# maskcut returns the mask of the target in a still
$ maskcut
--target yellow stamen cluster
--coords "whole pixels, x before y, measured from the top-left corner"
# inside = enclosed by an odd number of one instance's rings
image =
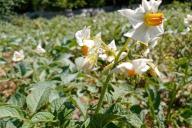
[[[85,45],[81,47],[82,54],[85,56],[89,55],[88,54],[89,48]]]
[[[163,13],[155,13],[149,12],[151,13],[146,13],[144,17],[144,21],[147,26],[157,26],[161,24],[162,24],[164,16]]]
[[[128,71],[127,70],[128,76],[132,77],[136,75],[136,74],[135,70],[129,70]]]

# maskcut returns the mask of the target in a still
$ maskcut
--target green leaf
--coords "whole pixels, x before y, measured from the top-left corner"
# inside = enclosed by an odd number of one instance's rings
[[[61,98],[59,96],[59,92],[57,90],[53,89],[52,89],[49,96],[49,103],[50,103],[56,99]]]
[[[185,119],[185,120],[191,127],[192,123],[192,116],[189,118]]]
[[[9,120],[6,124],[6,128],[18,128],[10,121]]]
[[[49,100],[49,96],[51,89],[53,83],[41,82],[39,83],[30,90],[32,90],[30,94],[28,95],[26,99],[27,103],[27,105],[29,109],[32,113],[34,113],[47,103]]]
[[[25,99],[26,97],[22,94],[17,92],[13,95],[12,95],[10,99],[9,99],[7,103],[10,104],[21,107],[23,107],[23,106],[25,103]]]
[[[22,126],[21,128],[31,128],[35,125],[30,121],[25,121]]]
[[[53,112],[58,111],[56,112],[60,111],[60,108],[61,110],[64,105],[65,100],[66,101],[64,98],[59,98],[54,100],[51,102],[51,112]]]
[[[79,73],[70,74],[66,73],[62,73],[64,74],[61,74],[61,79],[65,85],[66,84],[69,83],[76,79],[76,78],[78,74]]]
[[[2,58],[0,56],[0,65],[3,64],[1,65],[6,64],[6,61]]]
[[[2,105],[4,106],[0,106],[0,119],[7,118],[16,118],[21,120],[25,118],[24,117],[22,111],[18,108],[14,106],[6,105]]]
[[[54,120],[54,115],[53,115],[49,112],[39,112],[35,114],[31,119],[32,122],[34,123],[47,122],[53,122]]]
[[[89,128],[103,128],[113,121],[123,118],[121,116],[112,114],[96,114],[98,115],[93,115],[90,120],[90,123]]]
[[[129,112],[126,116],[127,122],[129,123],[136,128],[141,128],[141,127],[143,124],[141,120],[136,114]]]

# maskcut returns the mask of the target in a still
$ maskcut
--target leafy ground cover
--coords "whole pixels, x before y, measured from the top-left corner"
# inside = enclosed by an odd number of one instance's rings
[[[159,66],[159,70],[166,74],[170,82],[162,83],[159,79],[148,74],[141,76],[143,77],[126,78],[116,75],[112,75],[109,83],[108,92],[105,97],[103,106],[100,114],[94,115],[94,111],[98,102],[100,91],[101,93],[102,82],[106,77],[105,73],[100,71],[108,64],[99,60],[99,70],[87,73],[78,71],[75,61],[76,58],[82,54],[74,37],[75,32],[81,29],[85,26],[90,26],[94,35],[102,31],[102,40],[108,44],[113,38],[120,49],[125,42],[133,43],[134,41],[123,36],[124,33],[131,29],[131,26],[125,17],[120,16],[117,12],[111,13],[104,13],[91,17],[76,16],[69,18],[58,16],[49,20],[41,18],[31,20],[23,16],[9,18],[7,21],[0,20],[0,103],[0,127],[21,127],[25,128],[38,127],[72,128],[73,127],[82,128],[86,127],[95,128],[124,128],[128,127],[132,128],[149,127],[190,128],[192,125],[192,55],[192,31],[186,32],[186,28],[183,20],[186,15],[191,13],[190,4],[175,3],[162,8],[165,15],[165,32],[150,56]],[[142,45],[138,46],[135,42],[131,47],[127,48],[129,59],[136,58],[142,54]],[[18,51],[23,49],[25,57],[21,62],[13,62],[12,59],[14,51]],[[35,49],[40,42],[46,51],[42,54],[37,53]]]

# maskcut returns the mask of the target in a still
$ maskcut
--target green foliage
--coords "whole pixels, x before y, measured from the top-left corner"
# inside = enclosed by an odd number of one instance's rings
[[[0,0],[0,16],[4,16],[9,15],[14,12],[14,8],[21,6],[24,2],[24,0]]]
[[[125,5],[125,6],[129,5],[136,4],[140,3],[140,0],[127,0],[129,1],[123,0],[0,0],[0,14],[4,16],[7,15],[14,14],[12,13],[18,12],[35,11],[51,10],[55,10],[59,11],[65,9],[71,9],[96,7],[100,7],[112,5],[119,5],[117,6]],[[170,3],[174,0],[168,0],[166,1],[162,1],[165,3]],[[179,0],[183,2],[185,1]]]
[[[154,127],[184,127],[191,128],[192,102],[191,90],[192,74],[192,50],[192,30],[185,34],[185,26],[182,19],[191,12],[189,4],[180,4],[176,3],[165,7],[163,11],[167,20],[165,22],[165,33],[155,49],[150,55],[159,66],[159,70],[171,77],[171,82],[167,83],[163,83],[148,74],[141,77],[143,78],[126,78],[116,75],[111,76],[112,81],[109,83],[107,95],[104,98],[104,104],[99,114],[94,114],[96,104],[98,103],[98,97],[101,91],[102,82],[106,78],[106,74],[101,71],[88,73],[79,72],[74,61],[81,54],[74,38],[75,32],[81,29],[85,26],[90,26],[93,31],[93,35],[101,31],[103,40],[107,43],[114,39],[119,48],[126,42],[135,42],[124,37],[123,34],[131,28],[126,18],[122,17],[116,12],[99,14],[93,17],[85,17],[77,16],[69,18],[58,16],[49,20],[41,18],[33,20],[26,17],[12,17],[9,22],[0,20],[0,70],[0,90],[5,85],[10,87],[0,92],[0,127],[4,128],[9,127],[35,128],[39,127],[54,128],[113,128],[131,128]],[[12,62],[12,56],[14,51],[24,49],[25,59],[16,63]],[[140,53],[140,47],[135,43],[128,49],[130,58],[138,58],[138,53]],[[41,42],[47,53],[40,54],[36,53],[35,49],[39,42]],[[8,82],[13,82],[18,87],[8,96],[3,93],[11,88]],[[104,62],[98,60],[99,64]],[[4,70],[5,75],[2,75]]]
[[[13,118],[22,119],[20,120],[24,119],[22,111],[18,108],[10,105],[0,105],[0,119],[9,118]]]

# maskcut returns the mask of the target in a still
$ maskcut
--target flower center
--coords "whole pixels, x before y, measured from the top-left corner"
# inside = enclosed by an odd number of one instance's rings
[[[82,54],[85,56],[89,55],[88,54],[89,48],[85,45],[81,47]]]
[[[136,73],[134,69],[130,70],[128,70],[127,74],[128,72],[128,76],[132,77],[136,75]]]
[[[163,18],[164,17],[163,13],[155,13],[149,12],[151,13],[146,13],[144,17],[144,21],[146,25],[151,26],[157,26],[161,24],[162,24]]]

